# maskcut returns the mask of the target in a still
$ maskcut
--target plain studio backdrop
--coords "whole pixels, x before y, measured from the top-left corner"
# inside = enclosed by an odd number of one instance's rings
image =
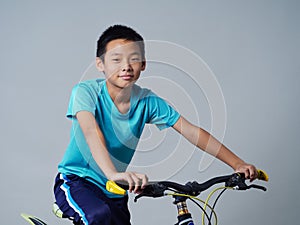
[[[154,90],[176,107],[182,115],[213,133],[243,159],[267,171],[271,177],[269,183],[258,183],[267,185],[268,191],[226,192],[216,209],[219,216],[219,224],[296,224],[300,208],[298,188],[299,184],[299,143],[300,125],[299,116],[300,28],[300,5],[298,0],[241,1],[237,0],[220,1],[81,1],[1,0],[0,5],[0,57],[1,143],[1,224],[27,224],[20,216],[21,211],[38,216],[51,224],[72,224],[67,220],[58,220],[51,212],[53,197],[52,188],[58,165],[68,144],[70,123],[65,117],[68,102],[72,87],[81,80],[104,76],[94,69],[96,41],[99,35],[107,26],[118,23],[131,26],[144,36],[147,46],[147,56],[150,61],[138,84]],[[151,180],[164,179],[186,182],[190,180],[204,181],[212,176],[227,174],[233,172],[229,167],[195,149],[170,129],[160,132],[154,126],[147,126],[135,157],[130,168],[148,173]],[[142,199],[135,204],[131,194],[129,204],[132,214],[132,224],[174,224],[176,220],[176,211],[171,198],[155,199]],[[190,205],[195,220],[199,223],[201,214],[195,207]]]

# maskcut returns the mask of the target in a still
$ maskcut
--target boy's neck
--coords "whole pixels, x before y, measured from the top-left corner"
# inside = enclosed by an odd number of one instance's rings
[[[126,104],[130,103],[130,99],[132,87],[132,85],[128,86],[129,87],[120,88],[112,85],[108,82],[106,82],[107,89],[108,93],[115,104],[116,105],[122,104]]]

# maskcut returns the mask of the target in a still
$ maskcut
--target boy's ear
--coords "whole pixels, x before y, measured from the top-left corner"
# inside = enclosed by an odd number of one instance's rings
[[[104,66],[103,62],[100,57],[96,57],[96,68],[101,72],[105,71],[104,70]]]
[[[143,62],[142,60],[141,70],[144,71],[146,67],[146,60],[144,60]]]

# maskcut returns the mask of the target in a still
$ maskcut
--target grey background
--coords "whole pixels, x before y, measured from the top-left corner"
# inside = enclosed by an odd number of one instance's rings
[[[227,192],[217,208],[220,224],[289,224],[296,223],[300,207],[298,188],[299,183],[298,162],[300,157],[298,140],[300,131],[299,110],[299,76],[300,4],[297,0],[265,1],[138,1],[39,1],[1,0],[0,5],[0,59],[1,143],[1,224],[26,224],[19,215],[22,211],[44,218],[50,224],[70,224],[70,221],[60,221],[51,214],[51,205],[53,200],[52,186],[57,164],[60,160],[67,145],[70,125],[64,116],[72,86],[80,80],[87,70],[89,75],[93,69],[87,69],[94,59],[96,41],[99,35],[109,24],[120,23],[130,25],[139,31],[146,40],[162,40],[172,42],[191,50],[201,57],[213,71],[220,85],[225,99],[227,113],[226,130],[223,142],[245,160],[265,169],[270,174],[270,182],[266,184],[268,192],[264,193],[257,191],[239,193]],[[156,200],[146,198],[135,205],[130,194],[130,204],[133,224],[175,224],[175,208],[171,205],[172,199],[168,198]],[[199,162],[203,155],[200,151],[192,151],[192,155],[181,168],[168,178],[182,182],[189,180],[205,180],[211,176],[233,172],[230,168],[218,161],[213,161],[206,170],[199,170]],[[207,101],[197,88],[192,88],[189,97],[198,113],[197,115],[186,113],[185,116],[195,122],[209,130],[211,120]],[[165,75],[169,81],[173,79],[172,68],[154,63],[149,63],[145,76],[151,77],[153,73],[158,76]],[[179,138],[173,131],[162,131],[165,136],[162,144],[158,144],[160,160],[167,156],[169,151],[163,145]],[[191,207],[195,220],[200,221],[200,215],[192,205]],[[185,100],[175,89],[173,96],[180,102]],[[145,134],[146,139],[156,132],[147,127]],[[145,81],[147,85],[157,89],[158,82]],[[141,151],[133,161],[137,166],[139,159],[146,151]],[[147,158],[147,164],[155,163],[154,154]],[[188,91],[182,77],[177,81]],[[160,175],[153,173],[150,178],[155,179]],[[187,151],[194,148],[186,143]]]

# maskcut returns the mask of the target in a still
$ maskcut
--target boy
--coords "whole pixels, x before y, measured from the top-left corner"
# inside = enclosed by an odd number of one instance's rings
[[[122,197],[111,194],[105,190],[105,184],[107,180],[128,182],[130,192],[138,192],[138,185],[144,187],[147,183],[148,179],[146,175],[141,173],[126,171],[127,166],[130,162],[144,127],[146,123],[156,124],[160,129],[172,127],[192,143],[230,166],[236,171],[245,173],[246,177],[252,180],[257,177],[257,172],[255,167],[243,161],[204,130],[190,123],[163,100],[149,90],[139,87],[134,83],[139,79],[140,73],[146,69],[146,62],[143,38],[131,28],[120,25],[115,25],[108,28],[100,37],[97,43],[96,68],[105,74],[106,80],[100,79],[85,81],[80,83],[74,87],[66,116],[72,120],[71,140],[64,157],[59,166],[59,172],[56,178],[54,190],[57,204],[67,218],[72,219],[74,224],[130,225],[130,214],[127,206],[128,196]]]

